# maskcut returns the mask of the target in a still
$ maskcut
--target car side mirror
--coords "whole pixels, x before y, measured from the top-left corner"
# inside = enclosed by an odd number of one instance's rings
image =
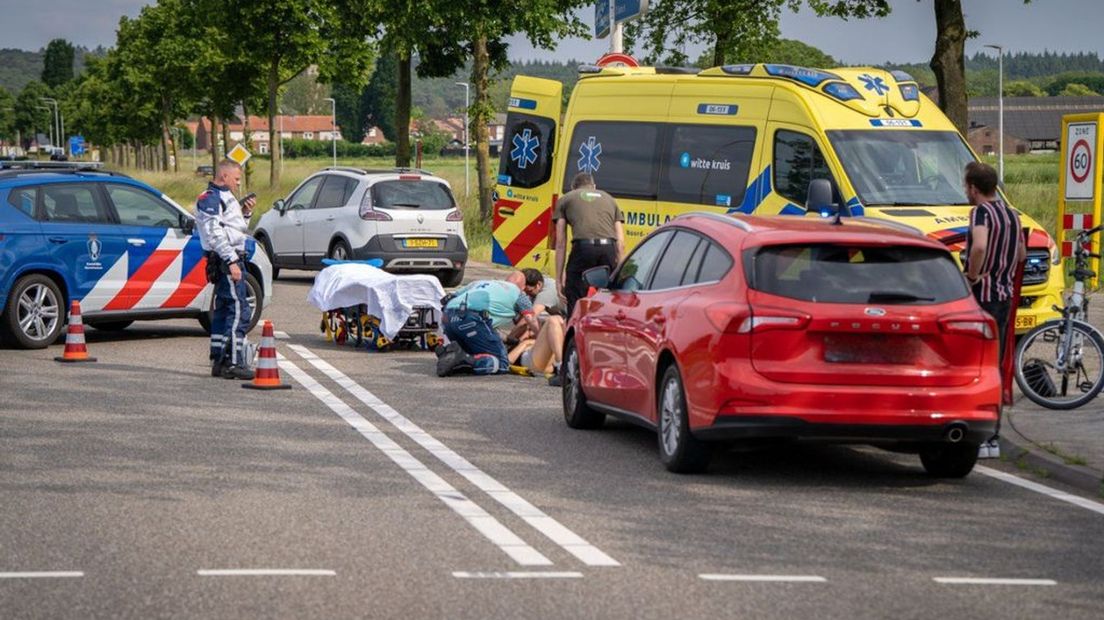
[[[180,221],[182,231],[187,235],[193,235],[195,228],[195,221],[190,217],[185,216],[181,214],[181,223]]]
[[[609,288],[610,282],[610,275],[611,271],[608,266],[599,266],[587,270],[583,272],[583,278],[587,285],[599,289],[605,289]]]
[[[284,199],[278,199],[274,202],[273,206],[278,212],[281,217],[286,213],[287,208]]]
[[[827,179],[819,178],[811,180],[808,186],[806,203],[805,207],[807,211],[817,213],[824,217],[834,216],[840,207],[833,200],[833,191],[831,182]]]

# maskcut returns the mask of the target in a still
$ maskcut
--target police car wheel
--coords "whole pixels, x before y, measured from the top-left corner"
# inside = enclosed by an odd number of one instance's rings
[[[54,342],[62,333],[67,314],[60,289],[49,277],[39,274],[32,274],[19,279],[11,289],[2,321],[4,336],[20,348],[31,349],[45,348]]]
[[[250,273],[244,273],[247,290],[247,298],[252,309],[250,322],[247,328],[247,333],[252,331],[259,322],[261,314],[263,310],[263,302],[261,296],[261,287],[255,277]],[[211,330],[211,310],[201,315],[198,319],[203,329],[209,334]],[[212,310],[214,301],[212,297]]]

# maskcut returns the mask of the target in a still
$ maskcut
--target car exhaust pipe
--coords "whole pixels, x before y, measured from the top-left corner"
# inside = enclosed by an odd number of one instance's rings
[[[951,443],[959,443],[966,437],[967,425],[960,422],[949,425],[945,433],[945,439]]]

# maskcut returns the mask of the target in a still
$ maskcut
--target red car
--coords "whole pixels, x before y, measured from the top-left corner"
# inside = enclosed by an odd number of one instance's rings
[[[926,471],[940,477],[964,477],[974,468],[979,444],[993,436],[1002,404],[995,322],[979,307],[946,247],[898,225],[857,217],[835,222],[829,219],[692,214],[675,219],[643,240],[612,275],[603,267],[585,274],[595,292],[579,302],[568,326],[562,372],[564,416],[572,428],[597,428],[609,414],[657,431],[660,456],[669,471],[690,472],[706,469],[714,444],[749,439],[811,439],[843,443],[866,443],[919,454]]]

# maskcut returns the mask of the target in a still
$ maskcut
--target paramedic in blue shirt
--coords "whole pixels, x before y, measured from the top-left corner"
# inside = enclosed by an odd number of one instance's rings
[[[243,345],[251,314],[244,277],[248,231],[248,220],[256,199],[250,197],[241,205],[233,192],[239,189],[242,172],[240,164],[225,159],[217,165],[214,178],[196,201],[196,230],[209,263],[217,263],[218,277],[213,283],[215,300],[211,320],[210,358],[212,363],[211,376],[229,379],[253,379],[253,373],[243,358]]]
[[[530,294],[535,296],[543,286],[543,278],[532,286],[521,287],[511,278],[505,281],[491,280],[476,281],[459,290],[445,306],[445,335],[451,342],[459,345],[459,350],[454,346],[447,347],[438,360],[437,375],[445,376],[469,369],[479,375],[507,373],[510,369],[505,344],[496,329],[511,327],[515,318],[519,315],[534,335],[540,331]]]

